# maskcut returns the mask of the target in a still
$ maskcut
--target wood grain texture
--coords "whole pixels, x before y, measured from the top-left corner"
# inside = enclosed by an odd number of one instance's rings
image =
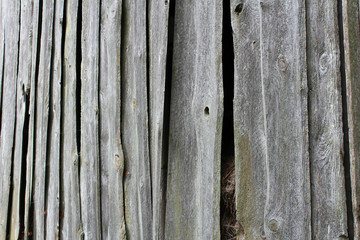
[[[312,1],[307,1],[307,54],[309,86],[309,126],[311,177],[311,189],[312,193],[311,197],[312,207],[312,239],[338,239],[348,236],[347,229],[346,199],[343,160],[344,151],[343,146],[341,87],[340,64],[339,34],[337,12],[338,3],[329,1]]]
[[[9,220],[8,214],[10,215],[9,209],[11,192],[10,189],[12,183],[11,176],[13,157],[14,140],[15,136],[16,106],[16,96],[18,76],[18,61],[19,47],[18,43],[19,39],[20,23],[20,2],[18,1],[5,0],[3,3],[3,10],[6,14],[4,16],[4,43],[6,47],[4,54],[3,90],[2,101],[2,106],[4,106],[1,115],[0,164],[0,174],[1,178],[0,183],[0,210],[0,239],[6,239],[7,223]]]
[[[221,136],[223,112],[223,94],[221,44],[222,22],[222,5],[221,1],[176,1],[175,11],[174,44],[170,115],[170,125],[168,171],[166,203],[165,239],[220,239],[220,170]]]
[[[360,238],[360,186],[359,182],[360,170],[360,89],[360,84],[359,80],[360,76],[360,58],[359,60],[360,52],[360,33],[359,28],[360,24],[359,19],[359,2],[355,1],[343,0],[343,18],[345,61],[347,100],[348,126],[349,130],[350,167],[351,175],[352,204],[354,223],[354,239]]]
[[[150,148],[152,192],[153,214],[153,220],[152,239],[164,239],[164,226],[165,216],[166,172],[167,156],[166,148],[167,140],[164,134],[165,95],[165,87],[168,47],[168,33],[169,1],[162,1],[152,0],[148,2],[148,18],[149,20],[147,32],[148,31],[149,60],[148,64],[149,72],[149,95],[149,138]]]
[[[0,14],[1,12],[0,21],[0,113],[2,110],[2,96],[3,90],[2,92],[3,84],[3,80],[4,66],[4,62],[5,56],[4,58],[5,36],[4,26],[5,20],[5,7],[4,2],[6,1],[2,1],[0,4]]]
[[[101,182],[100,175],[99,130],[99,103],[98,99],[99,93],[99,57],[100,1],[82,0],[82,13],[81,50],[81,135],[80,139],[81,143],[80,162],[80,188],[81,210],[81,217],[83,225],[83,231],[85,239],[101,239],[100,188]]]
[[[236,177],[237,181],[236,186],[237,219],[240,225],[242,237],[249,239],[310,239],[311,234],[310,205],[310,186],[308,148],[307,109],[307,87],[305,53],[305,7],[303,1],[287,2],[274,0],[268,1],[246,1],[232,0],[231,5],[232,22],[234,34],[235,71],[234,108],[234,125]]]
[[[124,218],[123,183],[124,161],[121,139],[121,36],[121,22],[122,0],[106,0],[101,2],[100,42],[100,69],[99,98],[99,106],[100,114],[99,118],[100,128],[100,148],[101,170],[101,227],[103,239],[126,239],[126,235]]]
[[[78,76],[77,59],[81,56],[77,56],[78,48],[77,50],[78,26],[78,18],[79,0],[67,0],[65,8],[66,8],[64,45],[63,74],[63,95],[61,103],[62,105],[62,117],[61,130],[63,133],[61,143],[61,170],[62,168],[60,192],[61,200],[60,207],[63,214],[61,221],[61,238],[66,239],[82,239],[82,225],[81,220],[80,197],[79,157],[77,138],[80,133],[77,128],[77,124],[80,119],[77,119],[77,113],[79,110],[77,104],[77,98],[81,97],[77,95],[77,85],[80,80]]]
[[[34,178],[34,190],[33,194],[34,204],[33,234],[36,239],[44,239],[46,231],[45,221],[46,201],[46,195],[47,163],[48,133],[49,111],[50,89],[50,85],[52,66],[52,49],[54,9],[54,4],[49,1],[44,1],[42,8],[42,20],[40,46],[39,65],[38,76],[36,84],[36,119],[35,126],[36,130],[35,141],[35,155]]]

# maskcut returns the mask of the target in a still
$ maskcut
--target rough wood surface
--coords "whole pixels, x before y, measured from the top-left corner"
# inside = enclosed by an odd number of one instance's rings
[[[360,93],[360,81],[359,83],[360,75],[360,33],[359,28],[360,24],[359,17],[359,1],[343,0],[343,13],[344,35],[345,65],[346,74],[347,104],[349,135],[350,165],[351,177],[352,207],[354,223],[354,239],[360,239],[360,186],[359,182],[360,170]]]
[[[152,239],[164,239],[165,204],[166,183],[166,175],[167,153],[166,151],[167,139],[164,133],[165,100],[165,86],[168,51],[168,22],[170,1],[164,1],[152,0],[148,2],[148,35],[149,57],[148,68],[149,74],[148,78],[149,84],[149,138],[151,166],[152,198],[153,208],[152,206],[153,215],[152,226],[153,224],[152,235]]]
[[[121,125],[121,22],[122,0],[106,0],[101,2],[100,42],[100,69],[99,98],[99,106],[100,114],[99,118],[100,128],[100,148],[101,170],[101,227],[103,239],[125,239],[126,235],[124,217],[123,185],[124,157],[122,148],[120,127]]]
[[[235,70],[234,115],[235,156],[236,172],[236,194],[237,214],[242,236],[248,239],[310,239],[311,234],[310,217],[310,190],[307,121],[307,87],[305,53],[305,7],[303,1],[287,2],[274,0],[261,2],[232,0],[231,5],[232,22],[234,35]]]
[[[6,1],[1,1],[0,6],[0,14],[1,12],[0,21],[0,113],[2,110],[2,95],[3,91],[2,90],[3,86],[3,82],[4,64],[4,56],[5,38],[5,33],[4,29],[5,29],[4,25],[5,21],[5,7],[4,2]]]
[[[3,83],[2,108],[1,116],[0,155],[1,159],[0,164],[0,174],[1,178],[0,183],[0,210],[0,239],[5,239],[6,237],[8,214],[12,214],[8,210],[11,205],[10,196],[13,153],[15,133],[16,109],[16,98],[18,75],[18,61],[19,47],[18,43],[19,39],[20,23],[20,2],[18,1],[4,0],[2,9],[5,13],[4,18],[4,42],[6,51],[4,53],[4,64]]]
[[[61,238],[66,239],[81,239],[82,235],[81,210],[80,207],[80,189],[79,166],[79,156],[77,139],[79,138],[79,129],[77,129],[78,123],[77,114],[80,110],[77,105],[77,98],[81,97],[77,95],[77,84],[80,80],[76,72],[81,71],[77,67],[77,50],[77,41],[79,36],[78,31],[78,18],[79,0],[67,0],[65,8],[66,15],[64,23],[65,24],[64,48],[63,71],[63,78],[62,115],[61,132],[62,130],[61,151],[61,183],[60,198]]]
[[[81,217],[83,225],[83,231],[85,239],[101,239],[101,234],[100,194],[100,172],[99,133],[99,124],[98,120],[99,112],[99,103],[98,99],[99,93],[99,51],[100,7],[100,1],[82,0],[82,13],[81,48],[81,130],[80,171],[80,188],[81,210]]]
[[[194,1],[176,1],[175,12],[173,69],[171,95],[169,142],[168,177],[167,181],[165,239],[220,239],[220,170],[221,136],[223,109],[222,69],[221,56],[222,6],[221,1],[213,1],[198,0]]]
[[[340,62],[340,54],[339,43],[337,2],[312,0],[307,2],[307,53],[309,88],[309,132],[311,175],[311,183],[312,223],[312,239],[339,239],[348,236],[347,231],[346,199],[343,160],[344,151],[343,146],[341,89]]]

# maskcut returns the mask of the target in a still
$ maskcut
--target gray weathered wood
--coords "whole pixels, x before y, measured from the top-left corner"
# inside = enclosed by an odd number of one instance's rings
[[[312,239],[339,239],[347,236],[347,215],[345,186],[343,162],[343,157],[344,151],[343,146],[341,92],[340,57],[338,26],[338,13],[337,11],[338,3],[334,1],[325,1],[311,0],[307,2],[307,55],[309,86],[309,142],[310,146],[312,219]]]
[[[31,37],[33,7],[31,1],[27,0],[23,0],[21,3],[21,11],[19,56],[17,90],[17,105],[15,138],[13,168],[13,181],[12,206],[10,232],[10,239],[19,239],[21,222],[20,209],[24,206],[20,206],[21,196],[20,196],[22,177],[24,147],[23,142],[26,141],[23,137],[24,131],[28,126],[24,126],[26,111],[26,98],[29,93],[27,90],[26,86],[30,81],[31,77],[32,55]]]
[[[307,89],[305,51],[305,7],[303,1],[287,2],[275,0],[267,1],[246,1],[232,0],[231,5],[232,22],[234,35],[235,68],[234,111],[235,161],[236,169],[236,192],[237,218],[241,231],[241,235],[247,239],[311,239],[310,212],[310,189],[308,147],[307,112]]]
[[[166,186],[165,188],[166,174],[165,170],[167,162],[167,158],[164,144],[167,144],[167,139],[164,135],[165,88],[168,41],[168,33],[169,1],[164,1],[150,0],[148,10],[148,26],[149,66],[148,64],[149,72],[149,100],[149,139],[150,149],[151,169],[153,216],[153,220],[152,239],[164,239],[165,200]]]
[[[83,232],[86,239],[101,239],[100,189],[101,181],[100,177],[99,128],[98,118],[99,112],[99,103],[98,99],[99,89],[99,51],[100,7],[100,1],[82,0],[82,23],[81,42],[81,55],[82,59],[81,66],[81,130],[80,171],[80,188],[81,210],[81,217],[83,225]]]
[[[360,81],[359,83],[360,75],[360,33],[359,28],[360,24],[359,19],[359,1],[344,0],[342,1],[344,32],[345,67],[346,75],[347,101],[348,124],[349,130],[350,168],[351,174],[352,205],[354,224],[354,239],[360,239],[360,186],[359,182],[360,170],[360,93]]]
[[[63,24],[64,0],[59,0],[55,2],[54,21],[54,38],[53,43],[52,70],[50,89],[50,104],[48,140],[48,165],[47,167],[49,176],[47,176],[48,182],[48,186],[46,190],[46,235],[46,239],[54,239],[59,238],[59,230],[60,188],[60,148],[61,120],[61,84],[63,63],[62,54]]]
[[[122,148],[120,127],[121,125],[121,20],[122,0],[106,0],[101,2],[100,42],[100,69],[99,98],[99,108],[100,114],[99,118],[100,126],[100,149],[101,171],[101,211],[102,239],[126,239],[124,216],[123,185],[124,157]]]
[[[0,4],[0,15],[1,13],[0,20],[0,113],[2,109],[2,96],[3,90],[2,92],[3,82],[4,64],[4,49],[5,33],[4,29],[5,15],[6,13],[4,7],[4,2],[6,1],[1,1]]]
[[[147,57],[146,34],[146,0],[137,1],[127,0],[123,0],[123,8],[122,37],[122,135],[125,163],[124,191],[125,199],[125,216],[127,236],[130,239],[146,239],[152,236],[152,209],[150,168],[148,130],[148,111],[147,88]]]
[[[176,1],[175,12],[173,73],[171,93],[168,177],[167,181],[165,239],[220,239],[220,163],[223,108],[223,97],[221,45],[222,21],[222,1],[195,0],[193,1]]]
[[[4,63],[2,104],[3,107],[1,115],[0,164],[0,174],[1,178],[0,183],[0,210],[0,239],[6,239],[7,222],[9,219],[8,214],[12,213],[7,211],[9,210],[10,198],[11,173],[13,156],[13,152],[15,133],[16,105],[16,98],[18,61],[19,47],[18,48],[20,21],[20,2],[18,1],[4,0],[3,11],[6,12],[4,20],[4,43],[6,47],[6,50],[4,54]]]
[[[38,71],[38,77],[36,80],[36,101],[35,144],[34,187],[33,198],[34,202],[33,215],[33,234],[36,239],[45,239],[45,232],[46,194],[46,185],[45,185],[47,177],[47,153],[49,112],[49,101],[51,68],[53,28],[54,10],[54,4],[49,1],[44,1],[42,8],[42,19],[39,62]]]
[[[61,198],[60,209],[61,227],[60,231],[62,239],[82,239],[82,229],[80,203],[79,153],[78,151],[77,138],[80,133],[77,128],[77,121],[81,120],[77,118],[77,112],[81,110],[77,108],[77,98],[79,98],[76,93],[78,80],[77,72],[81,70],[77,68],[77,48],[78,26],[77,28],[79,0],[67,0],[65,8],[66,8],[64,45],[63,74],[63,97],[61,102],[62,106],[62,120],[61,129],[62,133],[61,148],[61,170],[62,168],[61,179],[60,194]]]

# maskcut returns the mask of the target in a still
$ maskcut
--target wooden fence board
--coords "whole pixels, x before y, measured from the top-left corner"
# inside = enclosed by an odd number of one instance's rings
[[[273,0],[256,3],[249,1],[232,1],[231,5],[234,34],[235,50],[235,80],[234,121],[236,179],[240,179],[236,184],[237,216],[243,235],[250,239],[266,238],[273,239],[310,239],[311,230],[310,221],[310,193],[307,120],[307,92],[305,50],[305,7],[303,1],[287,2]]]
[[[100,7],[100,1],[94,1],[84,0],[82,3],[82,10],[81,53],[81,130],[80,175],[80,188],[81,210],[81,216],[83,227],[84,237],[90,239],[101,239],[101,234],[100,194],[100,183],[99,134],[99,125],[98,121],[99,109],[98,93],[99,87],[99,51]]]
[[[145,239],[152,235],[152,215],[151,184],[148,133],[147,71],[146,21],[146,0],[138,1],[124,0],[123,10],[122,35],[122,114],[122,137],[124,150],[125,164],[124,190],[125,198],[125,216],[127,236],[130,239]]]
[[[61,189],[60,196],[61,200],[60,213],[64,216],[60,216],[61,220],[61,237],[64,239],[81,239],[82,235],[82,229],[80,203],[80,188],[79,165],[79,156],[77,138],[80,133],[77,128],[77,124],[80,119],[77,119],[77,113],[79,110],[77,104],[77,98],[81,97],[77,95],[77,85],[80,80],[77,74],[80,70],[77,65],[78,51],[77,46],[78,30],[78,18],[79,0],[67,0],[65,8],[66,15],[64,23],[65,23],[64,49],[63,70],[64,71],[63,78],[62,116],[62,124],[61,129],[63,138],[61,144],[61,167],[62,171],[61,178]]]
[[[347,215],[345,186],[343,162],[344,149],[343,148],[342,115],[340,63],[340,54],[339,43],[337,2],[323,1],[314,1],[312,0],[307,2],[307,55],[309,86],[309,133],[311,176],[311,189],[312,193],[311,197],[312,209],[312,239],[337,239],[347,236]]]
[[[1,13],[0,20],[0,114],[2,111],[2,96],[3,90],[2,92],[3,84],[3,80],[4,66],[4,62],[5,56],[4,58],[5,36],[4,26],[5,18],[5,9],[4,2],[6,1],[2,1],[0,4],[0,15]]]
[[[2,106],[1,123],[0,156],[0,174],[1,178],[0,183],[0,210],[0,239],[5,239],[6,237],[8,214],[12,213],[7,211],[9,210],[11,188],[11,177],[15,132],[16,110],[16,91],[18,76],[17,78],[19,46],[18,48],[20,21],[20,5],[19,1],[13,1],[9,0],[3,2],[3,10],[6,14],[4,16],[4,43],[6,47],[6,50],[4,54],[3,93],[2,98]]]
[[[102,239],[126,239],[124,216],[123,187],[124,157],[122,148],[120,127],[121,125],[121,20],[122,0],[107,0],[101,2],[100,43],[100,69],[99,98],[100,114],[99,118],[100,122],[100,148],[101,170],[101,209]]]
[[[356,1],[343,0],[343,13],[344,35],[345,64],[346,76],[347,100],[348,125],[349,129],[349,140],[351,180],[352,202],[352,207],[354,223],[354,239],[360,238],[360,186],[359,182],[360,170],[360,93],[360,58],[359,60],[360,52],[360,37],[359,24],[360,26],[359,17],[359,3]]]
[[[203,1],[182,1],[176,2],[175,11],[173,70],[172,80],[170,116],[169,157],[168,168],[165,239],[220,239],[220,169],[221,135],[223,112],[222,66],[221,49],[222,15],[222,4],[218,1]]]
[[[168,51],[168,33],[169,1],[157,1],[149,0],[148,14],[149,18],[148,29],[149,63],[148,61],[149,74],[148,78],[149,86],[149,135],[151,167],[152,197],[153,224],[152,235],[152,239],[163,239],[165,215],[166,171],[165,172],[167,161],[166,150],[167,139],[164,135],[165,93],[165,86]]]

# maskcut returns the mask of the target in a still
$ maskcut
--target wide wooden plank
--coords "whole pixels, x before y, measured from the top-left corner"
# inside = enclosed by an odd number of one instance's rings
[[[60,198],[60,148],[61,122],[61,86],[63,62],[62,55],[63,24],[64,0],[59,0],[55,2],[54,19],[54,32],[52,64],[52,77],[50,87],[50,104],[48,140],[48,156],[49,156],[47,169],[49,174],[48,179],[48,186],[46,190],[46,235],[46,239],[54,239],[59,238],[59,230],[60,224],[59,220]]]
[[[340,54],[339,43],[337,2],[326,1],[310,0],[307,4],[307,54],[309,86],[309,142],[310,146],[312,219],[312,239],[338,239],[348,236],[347,231],[347,215],[343,159],[344,151],[343,147],[341,91],[340,60]]]
[[[122,131],[122,135],[125,163],[124,191],[125,199],[125,217],[127,237],[130,239],[146,239],[152,236],[152,210],[150,166],[149,151],[148,128],[147,71],[146,21],[146,0],[135,1],[129,0],[123,0],[122,45]]]
[[[46,196],[47,163],[48,132],[50,87],[52,49],[53,29],[54,8],[54,4],[49,1],[44,1],[42,8],[42,19],[39,62],[38,71],[38,77],[36,80],[36,100],[35,143],[34,187],[33,198],[34,202],[33,215],[33,233],[36,239],[45,239],[45,226]]]
[[[249,239],[311,239],[310,212],[310,184],[308,150],[307,115],[307,87],[305,53],[305,7],[303,1],[287,2],[275,0],[261,2],[233,0],[231,4],[232,22],[234,32],[235,74],[234,110],[236,185],[237,218],[240,230],[240,235]]]
[[[222,18],[222,1],[190,0],[176,2],[175,10],[174,43],[174,51],[171,94],[169,142],[168,177],[167,181],[165,239],[220,239],[220,171],[221,139],[223,112],[223,89],[221,48]]]
[[[360,186],[359,182],[360,170],[360,81],[359,83],[360,75],[360,33],[359,28],[360,24],[359,19],[359,1],[342,0],[343,18],[344,43],[345,57],[346,87],[348,120],[349,134],[350,166],[351,176],[352,208],[354,223],[354,239],[360,239]]]
[[[124,157],[122,147],[120,126],[121,128],[121,22],[122,0],[106,0],[101,2],[100,42],[100,57],[99,108],[100,114],[99,118],[100,128],[100,148],[101,170],[101,229],[103,239],[126,239],[124,216],[123,185]]]
[[[4,63],[3,84],[2,107],[3,105],[1,116],[0,163],[0,174],[1,178],[0,183],[0,210],[0,239],[6,239],[6,234],[8,217],[9,211],[10,187],[12,183],[11,178],[11,174],[15,133],[16,109],[16,94],[18,75],[18,62],[19,46],[18,48],[20,21],[20,2],[16,1],[6,0],[7,1],[2,1],[3,7],[2,11],[6,12],[4,22],[4,27],[3,31],[5,36],[4,41],[6,48],[4,55]]]
[[[98,120],[99,110],[99,103],[98,99],[99,93],[99,51],[100,7],[100,1],[82,0],[82,13],[81,52],[82,61],[81,64],[81,135],[80,139],[81,143],[80,162],[80,188],[81,210],[81,217],[83,225],[83,231],[85,239],[101,239],[101,233],[100,195],[100,188],[101,182],[100,178],[99,139],[99,124]]]
[[[164,239],[165,204],[166,184],[165,186],[166,174],[167,154],[166,149],[167,139],[164,134],[165,94],[165,86],[168,51],[168,22],[170,1],[164,1],[150,0],[148,4],[148,34],[149,58],[148,62],[149,74],[149,100],[149,139],[150,149],[151,171],[153,214],[153,221],[152,239]]]
[[[80,200],[79,156],[77,140],[80,133],[77,128],[77,124],[80,119],[77,119],[77,113],[79,110],[77,104],[77,86],[79,81],[78,74],[79,71],[77,61],[80,56],[77,56],[78,48],[77,50],[78,26],[78,18],[79,0],[67,0],[65,8],[66,15],[64,23],[66,24],[65,28],[64,45],[63,74],[63,80],[62,84],[63,88],[62,109],[61,132],[63,133],[61,141],[61,175],[60,198],[61,199],[60,208],[61,227],[60,231],[62,239],[81,239],[82,235]]]
[[[12,205],[11,220],[10,235],[10,239],[19,239],[20,228],[23,223],[21,217],[21,208],[25,206],[20,206],[22,200],[20,194],[22,190],[21,187],[26,187],[21,185],[22,179],[23,164],[25,159],[23,159],[24,155],[24,149],[28,147],[22,144],[28,140],[23,138],[24,134],[28,126],[24,126],[25,122],[25,116],[28,110],[26,107],[26,98],[28,98],[29,90],[26,86],[30,81],[31,77],[32,57],[32,48],[30,35],[32,30],[33,7],[30,0],[23,0],[21,3],[20,41],[17,89],[17,102],[16,106],[17,110],[15,137],[14,158],[13,163],[13,182]]]

